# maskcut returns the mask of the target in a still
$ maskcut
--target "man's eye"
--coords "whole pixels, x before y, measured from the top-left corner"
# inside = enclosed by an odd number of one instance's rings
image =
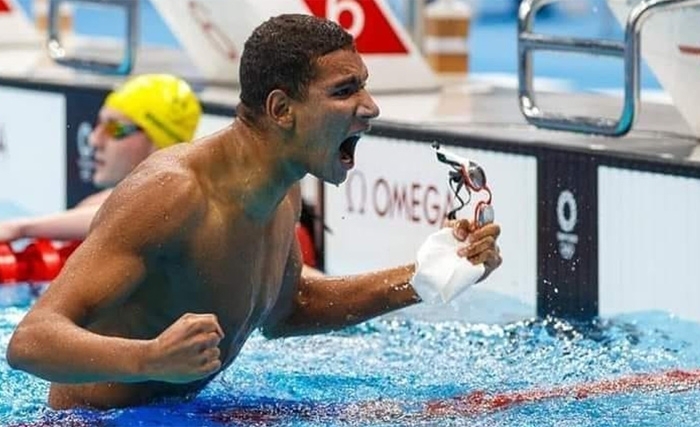
[[[341,97],[346,97],[351,95],[356,91],[356,87],[344,87],[335,91],[335,95]]]

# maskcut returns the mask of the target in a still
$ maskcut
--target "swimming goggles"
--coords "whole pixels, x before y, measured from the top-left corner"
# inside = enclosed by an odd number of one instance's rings
[[[97,123],[96,127],[101,125],[103,127],[103,131],[111,138],[116,140],[120,140],[128,137],[143,130],[140,127],[134,124],[127,124],[120,122],[116,120],[108,120]]]
[[[449,172],[449,185],[460,205],[448,212],[447,218],[451,220],[456,219],[456,213],[467,205],[470,201],[472,196],[472,192],[478,192],[485,191],[488,196],[486,200],[480,200],[475,207],[474,221],[479,227],[493,222],[495,216],[493,208],[491,204],[492,196],[491,190],[488,187],[485,172],[481,166],[467,159],[446,151],[440,147],[439,143],[433,143],[432,147],[436,151],[437,159],[441,162],[453,167]],[[464,200],[459,192],[463,189],[467,192]]]

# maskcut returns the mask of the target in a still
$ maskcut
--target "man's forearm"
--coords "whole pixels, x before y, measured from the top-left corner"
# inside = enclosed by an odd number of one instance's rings
[[[98,335],[86,330],[59,316],[54,315],[34,322],[28,322],[16,330],[8,348],[7,361],[14,368],[26,371],[49,381],[64,383],[79,383],[108,381],[131,382],[142,381],[148,379],[144,369],[149,341],[128,339]]]
[[[319,277],[309,278],[303,281],[296,298],[294,311],[281,330],[279,335],[291,335],[317,333],[341,328],[360,323],[371,318],[408,306],[421,301],[409,283],[414,273],[414,264],[400,267],[361,275],[341,277]]]

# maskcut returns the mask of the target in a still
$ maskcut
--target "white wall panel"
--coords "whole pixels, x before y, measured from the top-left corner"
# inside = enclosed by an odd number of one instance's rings
[[[31,90],[5,87],[0,87],[0,218],[29,214],[46,214],[64,209],[66,201],[66,104],[64,95]]]
[[[700,188],[700,180],[683,177],[605,167],[600,167],[599,172],[599,286],[600,315],[606,316],[622,312],[658,310],[670,312],[685,318],[700,320]]]

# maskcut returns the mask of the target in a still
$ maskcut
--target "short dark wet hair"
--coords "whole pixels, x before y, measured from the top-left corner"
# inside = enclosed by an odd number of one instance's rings
[[[239,64],[240,99],[246,113],[256,116],[264,112],[267,97],[272,90],[281,89],[294,99],[303,100],[307,93],[308,86],[315,77],[317,60],[322,56],[341,49],[355,49],[354,38],[338,24],[332,21],[311,15],[299,14],[284,14],[269,19],[257,27],[245,43]]]

